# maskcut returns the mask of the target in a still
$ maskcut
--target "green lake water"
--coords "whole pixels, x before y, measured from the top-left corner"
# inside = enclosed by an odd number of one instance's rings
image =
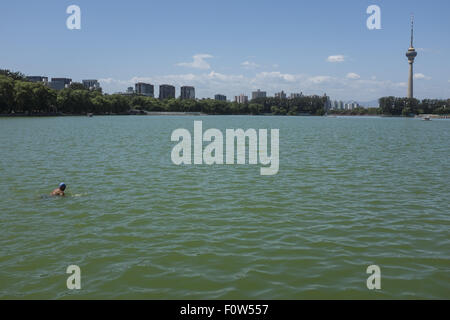
[[[20,118],[0,118],[0,298],[53,299],[307,299],[311,298],[354,299],[450,298],[450,120],[423,121],[403,118],[326,117],[190,116],[106,116],[102,117]],[[259,165],[208,165],[175,166],[169,156],[175,143],[170,141],[171,132],[180,127],[193,132],[193,120],[202,120],[204,129],[218,127],[224,134],[226,128],[280,128],[280,170],[276,176],[260,176]],[[81,268],[81,290],[68,290],[66,268],[73,263]],[[381,268],[381,290],[369,290],[366,285],[368,266],[374,264]],[[53,198],[46,196],[62,181],[68,185],[66,198]]]

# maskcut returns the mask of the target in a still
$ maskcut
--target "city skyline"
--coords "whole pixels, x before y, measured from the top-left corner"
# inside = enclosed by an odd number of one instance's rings
[[[85,88],[89,90],[103,90],[97,79],[84,79],[80,81],[74,81],[70,78],[58,78],[52,77],[50,82],[48,76],[25,75],[27,80],[33,82],[42,83],[51,88],[57,90],[68,88],[73,84],[81,84]],[[194,99],[198,100],[203,99],[211,99],[227,101],[226,96],[219,94],[215,94],[214,97],[195,97],[195,86],[181,86],[179,90],[180,94],[176,94],[177,91],[175,86],[168,84],[162,84],[158,86],[160,91],[158,96],[161,99],[171,98],[182,99]],[[274,96],[267,96],[266,91],[262,91],[258,89],[252,92],[252,98],[250,99],[245,93],[241,93],[239,96],[235,96],[235,101],[240,101],[240,98],[244,98],[243,102],[239,103],[247,103],[252,100],[259,98],[268,98],[272,97],[284,99],[291,99],[303,96],[303,93],[291,93],[289,97],[287,96],[286,92],[282,91],[274,94]],[[156,98],[155,89],[155,84],[140,82],[134,83],[134,90],[132,86],[127,87],[126,91],[115,92],[114,94],[126,94],[124,95],[134,94]],[[168,86],[173,92],[167,98],[165,93],[160,90],[166,90]]]
[[[234,100],[227,100],[226,96],[218,93],[211,97],[196,97],[195,92],[195,87],[185,85],[180,87],[178,96],[176,87],[169,84],[162,84],[158,86],[154,84],[138,82],[133,86],[127,87],[126,91],[115,92],[114,94],[131,95],[138,95],[161,99],[168,99],[172,98],[181,100],[190,99],[196,100],[211,99],[215,100],[241,103],[251,103],[253,99],[264,98],[295,99],[304,96],[302,92],[291,92],[289,96],[282,90],[271,96],[267,95],[267,92],[260,89],[251,92],[251,98],[245,93],[234,96]],[[41,82],[53,89],[60,90],[70,87],[71,84],[76,83],[82,84],[86,89],[93,90],[103,89],[99,86],[99,81],[95,79],[85,80],[81,80],[81,82],[73,81],[69,78],[51,78],[52,81],[48,82],[48,77],[44,76],[25,76],[30,82]],[[352,110],[359,107],[366,108],[378,107],[378,101],[358,102],[354,100],[332,100],[328,95],[328,102],[327,109],[332,110]],[[160,88],[159,95],[156,95],[155,86]],[[164,92],[168,87],[172,92],[168,95]],[[310,96],[318,96],[316,93]]]
[[[448,1],[436,1],[431,9],[419,1],[375,2],[381,9],[381,30],[368,30],[366,26],[366,9],[374,1],[350,1],[343,3],[327,3],[326,8],[314,2],[275,1],[263,1],[256,7],[250,3],[197,1],[187,4],[177,1],[168,4],[137,1],[118,3],[77,1],[82,13],[82,30],[68,30],[65,26],[65,10],[71,1],[49,1],[45,3],[23,5],[21,0],[13,3],[2,3],[0,7],[6,14],[0,25],[4,48],[0,53],[1,68],[19,71],[32,75],[68,77],[74,79],[98,79],[105,93],[114,93],[140,82],[155,84],[171,84],[177,87],[188,85],[195,87],[197,97],[212,97],[219,92],[231,98],[241,93],[250,94],[260,88],[272,96],[278,92],[302,92],[306,95],[329,95],[332,99],[343,100],[371,101],[383,96],[405,96],[408,84],[407,65],[404,58],[404,50],[410,29],[408,24],[411,12],[415,12],[415,39],[419,55],[413,76],[416,98],[447,98],[450,90],[450,70],[444,54],[449,49],[449,44],[440,40],[447,38],[450,23],[444,14],[450,10]],[[155,12],[170,10],[171,18],[166,21]],[[12,30],[9,26],[20,18],[24,25]],[[148,30],[153,30],[146,41],[141,39]],[[184,28],[188,37],[183,36],[178,32]],[[40,28],[33,28],[38,20]]]

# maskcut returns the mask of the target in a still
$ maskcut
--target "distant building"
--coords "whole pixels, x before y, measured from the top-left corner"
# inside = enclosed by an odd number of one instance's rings
[[[263,98],[267,97],[266,96],[266,92],[264,91],[260,91],[260,89],[259,89],[256,91],[252,92],[252,99]]]
[[[124,92],[116,92],[115,94],[123,95],[124,96],[133,96],[135,93],[135,89],[134,91],[133,87],[127,87],[127,90]]]
[[[347,110],[353,110],[360,107],[358,103],[356,102],[349,102],[345,104],[344,105],[344,109]]]
[[[182,86],[181,89],[181,96],[180,96],[182,100],[187,99],[195,99],[195,88],[191,86]]]
[[[215,100],[222,101],[226,101],[227,99],[228,98],[224,95],[220,94],[216,94],[214,97]]]
[[[330,110],[332,108],[332,104],[330,98],[330,97],[325,94],[324,95],[325,100],[325,104],[324,106],[325,110]]]
[[[48,84],[48,77],[40,76],[26,76],[27,80],[32,81],[30,82],[42,83],[46,85]]]
[[[175,98],[175,87],[171,85],[162,84],[164,85],[160,85],[159,94],[159,99],[166,99]]]
[[[335,101],[330,101],[331,109],[335,110],[339,110],[341,106],[340,103],[340,101],[334,100]]]
[[[286,93],[283,91],[282,91],[278,93],[275,93],[275,98],[286,99]]]
[[[135,90],[136,94],[138,94],[150,97],[154,97],[154,85],[145,83],[139,82],[135,84]]]
[[[336,110],[341,110],[345,109],[345,105],[342,101],[338,101],[337,100],[333,101],[330,101],[330,105],[331,109]]]
[[[332,108],[333,110],[337,110],[338,109],[338,105],[337,101],[333,101],[331,102]]]
[[[235,102],[242,104],[244,103],[248,103],[248,96],[247,96],[243,94],[238,95],[240,96],[235,96]]]
[[[302,92],[298,93],[291,93],[290,95],[290,99],[292,99],[299,98],[303,96]]]
[[[49,86],[53,89],[57,90],[61,90],[65,88],[68,88],[72,82],[72,79],[68,78],[51,78],[51,83],[50,81]]]
[[[99,80],[82,80],[82,83],[85,88],[89,90],[96,90],[100,89],[100,85],[98,81]]]
[[[335,100],[337,101],[333,101],[329,104],[331,104],[331,108],[335,110],[344,110],[346,107],[346,103],[345,105],[343,101],[339,101]]]

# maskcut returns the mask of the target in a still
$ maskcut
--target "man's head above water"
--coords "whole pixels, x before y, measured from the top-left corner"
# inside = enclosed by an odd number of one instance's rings
[[[64,196],[65,194],[64,192],[66,188],[66,184],[64,183],[60,183],[58,188],[55,189],[51,194],[51,195],[56,196]]]

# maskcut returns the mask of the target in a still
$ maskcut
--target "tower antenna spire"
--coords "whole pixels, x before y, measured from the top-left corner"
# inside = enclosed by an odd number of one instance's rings
[[[407,97],[409,98],[413,98],[413,66],[414,60],[417,55],[417,53],[413,46],[413,40],[414,16],[415,15],[411,14],[411,41],[410,46],[406,54],[407,59],[408,57],[409,67],[409,75],[408,86]]]

